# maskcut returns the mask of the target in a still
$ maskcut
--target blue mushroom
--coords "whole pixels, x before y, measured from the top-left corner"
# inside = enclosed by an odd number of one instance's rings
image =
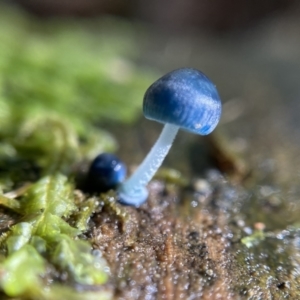
[[[143,104],[143,111],[146,118],[165,124],[160,136],[142,163],[131,177],[119,186],[118,190],[120,202],[129,205],[138,207],[146,201],[148,196],[147,185],[161,165],[171,146],[179,128],[201,135],[206,135],[212,132],[217,125],[221,115],[221,101],[215,86],[206,75],[196,69],[182,68],[171,72],[165,75],[152,84],[145,93]]]
[[[102,153],[95,158],[92,163],[89,170],[88,177],[88,185],[90,190],[97,192],[104,192],[116,187],[126,178],[127,169],[125,165],[116,155],[108,153]]]

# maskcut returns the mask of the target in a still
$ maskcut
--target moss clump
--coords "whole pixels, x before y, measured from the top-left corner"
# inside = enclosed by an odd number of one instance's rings
[[[0,279],[0,286],[5,293],[10,296],[18,296],[26,294],[32,296],[43,291],[44,285],[38,276],[46,276],[47,269],[47,265],[51,264],[56,268],[58,272],[66,272],[69,282],[88,285],[97,285],[105,283],[107,279],[107,267],[105,261],[98,257],[92,255],[91,250],[91,245],[86,241],[77,238],[82,231],[70,225],[67,221],[71,214],[75,212],[77,208],[74,204],[73,188],[65,176],[59,174],[45,177],[31,186],[25,194],[20,200],[20,205],[17,212],[23,216],[22,221],[15,224],[1,241],[1,245],[6,253],[7,257],[0,265],[1,274]],[[24,276],[27,273],[26,280],[21,280]],[[54,275],[48,272],[47,276]]]
[[[6,224],[1,224],[2,234],[0,241],[0,281],[1,297],[13,297],[35,299],[106,299],[111,297],[111,290],[104,284],[108,278],[108,268],[99,250],[97,255],[92,254],[92,246],[82,235],[88,228],[90,216],[94,213],[98,202],[93,197],[87,200],[84,195],[81,201],[77,201],[75,188],[73,183],[74,171],[81,162],[90,160],[103,151],[113,151],[116,147],[116,142],[110,134],[98,126],[102,120],[116,120],[122,122],[131,122],[140,110],[140,100],[148,83],[152,81],[150,74],[135,67],[129,59],[135,51],[135,47],[130,28],[123,26],[123,31],[116,32],[114,22],[109,22],[104,26],[98,22],[89,23],[66,21],[50,21],[42,22],[2,6],[1,5],[0,21],[0,214],[5,216]],[[75,285],[80,292],[74,290]]]

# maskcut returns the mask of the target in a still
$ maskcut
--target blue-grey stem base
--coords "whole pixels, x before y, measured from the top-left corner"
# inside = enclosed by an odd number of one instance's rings
[[[162,163],[164,159],[168,153],[171,147],[175,137],[179,129],[177,125],[166,124],[163,129],[158,139],[144,160],[131,177],[118,187],[119,200],[121,203],[138,207],[146,201],[148,197],[148,191],[146,187],[149,182],[153,177]]]

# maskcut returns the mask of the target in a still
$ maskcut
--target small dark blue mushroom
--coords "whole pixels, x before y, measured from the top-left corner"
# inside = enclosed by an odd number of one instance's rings
[[[90,167],[87,179],[88,180],[87,184],[88,184],[89,189],[95,192],[104,192],[117,187],[126,177],[127,169],[125,165],[116,155],[109,153],[102,153],[95,158],[92,163]]]
[[[171,146],[179,128],[201,135],[206,135],[212,132],[217,125],[221,115],[221,101],[215,86],[208,77],[201,72],[195,69],[183,68],[171,72],[162,77],[152,84],[145,93],[143,105],[143,111],[146,118],[160,122],[165,124],[162,133],[153,147],[142,163],[131,177],[122,184],[118,188],[120,202],[128,205],[139,206],[145,202],[148,196],[147,185],[161,165]]]

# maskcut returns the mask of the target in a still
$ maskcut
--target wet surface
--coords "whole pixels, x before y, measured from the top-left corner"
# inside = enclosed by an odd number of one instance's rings
[[[93,218],[92,238],[95,248],[101,250],[111,269],[111,281],[116,299],[299,299],[299,229],[293,225],[285,227],[285,224],[276,223],[277,229],[265,215],[275,213],[274,219],[279,218],[282,214],[278,207],[271,208],[262,201],[255,204],[258,211],[262,211],[255,217],[247,208],[251,209],[252,193],[240,187],[231,184],[222,177],[219,172],[211,171],[205,180],[200,178],[192,187],[180,192],[174,186],[154,180],[149,187],[151,192],[148,202],[138,209],[115,204],[113,195],[104,197],[104,203],[101,210]]]
[[[199,201],[195,200],[190,203],[178,199],[176,194],[164,195],[164,186],[158,182],[152,182],[151,187],[152,192],[148,202],[138,209],[128,208],[121,208],[125,213],[126,217],[122,220],[112,214],[111,210],[104,211],[93,219],[96,225],[93,235],[95,245],[101,249],[111,268],[113,284],[116,288],[115,293],[117,299],[200,299],[210,299],[219,293],[224,296],[230,294],[225,283],[218,278],[222,273],[222,266],[225,262],[226,250],[229,245],[219,220],[216,216],[212,217],[209,213],[198,209],[194,212],[193,205]]]

